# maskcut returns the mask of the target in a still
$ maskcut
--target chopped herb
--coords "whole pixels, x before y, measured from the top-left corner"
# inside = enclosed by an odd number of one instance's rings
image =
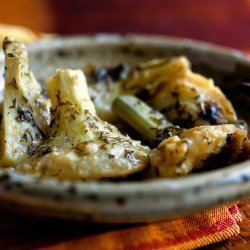
[[[12,106],[8,107],[11,108],[17,108],[16,97],[15,99],[14,97]]]
[[[23,137],[27,143],[29,140],[33,141],[33,137],[32,134],[29,129],[26,129],[24,134]]]
[[[17,83],[14,77],[12,84],[15,89],[18,89]]]
[[[34,120],[32,112],[26,109],[21,108],[21,106],[18,106],[17,108],[17,112],[18,116],[15,119],[19,122],[23,122],[25,121],[34,123]]]
[[[128,159],[133,157],[134,152],[131,150],[129,150],[125,149],[125,158]]]
[[[8,53],[7,56],[10,57],[14,57],[16,56],[12,53]]]

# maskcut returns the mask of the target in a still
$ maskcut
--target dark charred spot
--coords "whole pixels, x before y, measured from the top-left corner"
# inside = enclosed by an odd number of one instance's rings
[[[125,63],[122,63],[115,67],[111,68],[108,70],[108,74],[112,79],[114,81],[120,80],[121,79],[126,78],[130,70],[129,65]]]
[[[225,123],[225,118],[224,120],[223,115],[221,111],[221,110],[216,104],[212,103],[204,102],[206,103],[199,103],[200,107],[200,112],[199,117],[205,120],[209,121],[209,123],[214,125],[217,124]]]
[[[90,73],[90,77],[91,77],[97,82],[110,82],[117,81],[121,79],[126,78],[129,72],[130,72],[130,68],[128,64],[124,63],[123,63],[113,67],[97,67]]]
[[[227,134],[226,142],[229,146],[232,142],[233,144],[234,138],[234,134],[229,134],[231,133]]]

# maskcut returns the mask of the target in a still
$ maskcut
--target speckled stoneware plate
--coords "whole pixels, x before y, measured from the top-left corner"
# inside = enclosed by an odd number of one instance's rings
[[[37,180],[32,177],[10,172],[0,172],[0,205],[13,210],[35,215],[84,221],[106,222],[110,223],[119,222],[145,222],[190,213],[242,198],[250,195],[250,160],[236,165],[205,173],[195,174],[175,180],[162,179],[132,182],[78,182],[60,181],[49,179]],[[88,63],[93,62],[103,63],[139,62],[154,58],[185,55],[192,61],[193,69],[215,79],[233,102],[240,116],[249,121],[250,117],[250,97],[249,86],[241,83],[250,82],[250,59],[239,52],[189,40],[181,40],[163,37],[104,35],[87,36],[64,38],[37,42],[28,46],[31,65],[33,71],[41,83],[59,67],[81,68]],[[1,77],[3,72],[4,64],[2,53],[0,57]]]

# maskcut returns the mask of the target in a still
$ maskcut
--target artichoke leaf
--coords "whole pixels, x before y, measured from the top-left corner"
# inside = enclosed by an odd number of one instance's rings
[[[95,179],[123,177],[142,170],[146,168],[148,164],[148,158],[149,148],[141,145],[140,141],[135,141],[119,132],[115,126],[103,121],[96,116],[94,106],[89,96],[85,77],[82,70],[58,69],[55,75],[46,81],[46,85],[49,96],[51,100],[51,121],[49,133],[45,142],[35,150],[31,161],[16,167],[20,171],[33,173],[39,176],[56,176],[60,179]]]
[[[35,78],[29,68],[28,56],[25,46],[21,43],[16,41],[12,38],[6,37],[3,43],[3,48],[5,55],[5,85],[2,117],[1,130],[1,145],[0,162],[1,166],[7,166],[12,165],[14,166],[27,159],[33,148],[40,144],[42,139],[48,128],[49,118],[49,103],[42,95],[42,90],[40,85]]]

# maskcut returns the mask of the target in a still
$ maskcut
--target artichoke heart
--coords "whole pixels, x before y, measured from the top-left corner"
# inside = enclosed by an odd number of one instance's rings
[[[23,164],[19,165],[16,169],[19,171],[31,173],[41,176],[55,176],[60,179],[69,179],[73,180],[82,179],[95,179],[123,177],[142,170],[148,166],[148,160],[149,148],[141,145],[140,141],[135,141],[119,132],[115,126],[103,121],[96,115],[95,108],[89,96],[85,77],[82,70],[58,69],[55,75],[46,81],[46,85],[49,96],[51,100],[51,120],[49,132],[45,142],[34,151],[31,160]]]
[[[1,166],[14,166],[27,159],[32,149],[41,143],[42,139],[48,128],[49,122],[49,103],[41,94],[42,90],[40,85],[36,80],[29,68],[28,56],[25,47],[22,43],[16,41],[12,38],[8,37],[3,41],[3,48],[5,55],[5,87],[1,129],[1,139],[0,162]]]
[[[150,172],[153,177],[177,177],[186,175],[198,169],[205,168],[215,168],[228,165],[248,159],[250,156],[250,144],[248,138],[247,131],[239,128],[232,124],[226,124],[222,125],[207,125],[184,130],[180,134],[170,137],[159,144],[157,148],[153,149],[150,155],[150,159],[152,168]]]
[[[192,71],[190,61],[184,56],[182,56],[170,59],[156,59],[131,67],[129,74],[125,77],[120,79],[112,84],[102,82],[101,84],[90,84],[90,94],[93,99],[97,109],[97,113],[101,115],[103,119],[115,123],[117,115],[112,112],[111,107],[112,101],[120,95],[135,95],[155,109],[159,111],[171,122],[185,128],[189,128],[209,124],[214,125],[237,122],[237,115],[231,103],[223,93],[219,87],[215,85],[213,80]]]
[[[232,123],[237,121],[236,113],[232,105],[220,89],[214,83],[214,81],[192,71],[189,60],[183,56],[174,58],[168,61],[163,59],[153,60],[148,62],[139,69],[134,71],[124,82],[126,89],[135,89],[137,94],[138,93],[146,92],[148,96],[147,103],[164,114],[170,121],[183,127],[189,127],[199,126],[207,124],[215,125],[217,124]]]

